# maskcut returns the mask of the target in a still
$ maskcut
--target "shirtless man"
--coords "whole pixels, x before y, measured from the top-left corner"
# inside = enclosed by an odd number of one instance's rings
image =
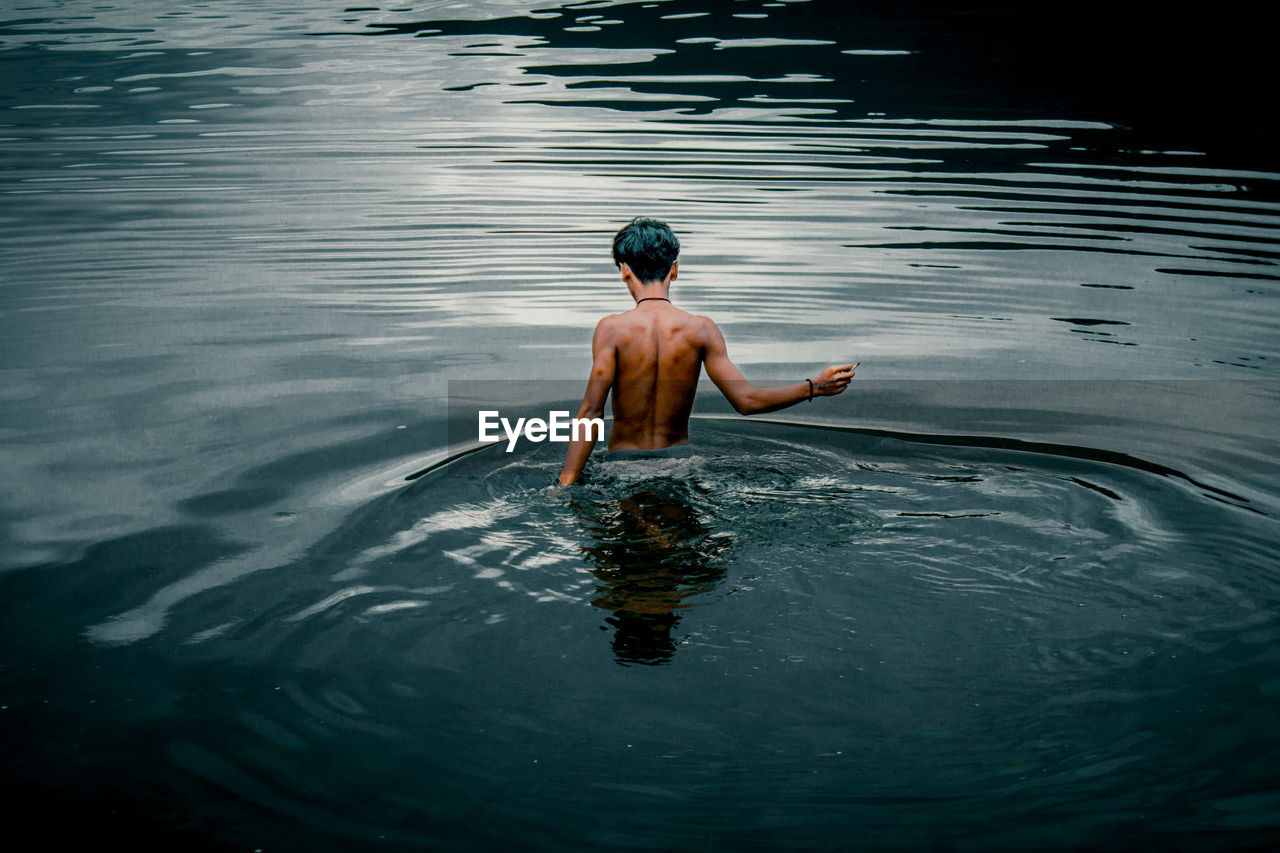
[[[608,450],[668,448],[688,443],[688,423],[701,367],[738,412],[745,415],[775,411],[818,396],[834,396],[844,391],[853,376],[853,365],[828,366],[813,379],[782,387],[751,386],[728,358],[725,340],[712,320],[677,309],[668,298],[670,283],[677,279],[679,242],[667,225],[657,220],[638,217],[618,232],[613,241],[613,258],[637,307],[624,313],[606,316],[598,323],[592,341],[593,364],[578,418],[599,418],[612,389],[614,421]],[[571,441],[558,483],[565,485],[576,483],[595,444],[594,438]]]

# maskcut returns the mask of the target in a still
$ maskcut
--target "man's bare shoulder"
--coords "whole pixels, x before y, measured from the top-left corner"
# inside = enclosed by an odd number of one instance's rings
[[[616,346],[620,336],[625,334],[619,322],[622,315],[612,314],[601,318],[597,323],[592,338],[592,349],[598,353],[612,349]]]
[[[718,328],[714,321],[709,316],[690,314],[695,322],[697,330],[700,335],[707,335],[719,332]]]
[[[597,322],[596,329],[597,333],[610,331],[617,328],[623,322],[626,315],[621,313],[616,313],[604,316]]]

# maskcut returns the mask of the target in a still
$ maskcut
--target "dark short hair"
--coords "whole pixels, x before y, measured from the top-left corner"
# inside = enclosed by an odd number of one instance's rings
[[[612,253],[615,265],[628,264],[634,274],[641,282],[660,281],[665,278],[678,258],[679,242],[667,224],[653,218],[637,217],[618,231],[613,240]]]

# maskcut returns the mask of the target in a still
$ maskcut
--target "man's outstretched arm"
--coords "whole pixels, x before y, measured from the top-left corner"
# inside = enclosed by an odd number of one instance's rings
[[[853,364],[828,366],[812,379],[786,386],[769,387],[755,386],[749,383],[729,358],[723,336],[713,322],[707,319],[704,364],[708,375],[738,413],[745,415],[765,413],[785,408],[818,396],[834,396],[844,391],[854,375]]]
[[[616,346],[607,317],[597,324],[592,343],[593,363],[583,401],[577,413],[578,418],[602,418],[605,404],[616,375]],[[570,443],[559,479],[560,485],[565,486],[576,482],[595,445],[594,431],[588,429],[583,431],[587,437],[574,438]]]

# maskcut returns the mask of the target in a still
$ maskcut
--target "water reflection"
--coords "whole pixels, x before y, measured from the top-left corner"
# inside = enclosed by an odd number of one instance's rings
[[[618,664],[662,665],[673,659],[678,641],[671,634],[680,621],[680,611],[698,604],[697,597],[713,590],[724,576],[732,538],[718,531],[698,509],[690,483],[666,478],[648,480],[628,490],[624,497],[587,497],[574,499],[572,506],[587,540],[579,547],[598,583],[591,605],[613,612],[605,621],[614,628],[612,647]]]

